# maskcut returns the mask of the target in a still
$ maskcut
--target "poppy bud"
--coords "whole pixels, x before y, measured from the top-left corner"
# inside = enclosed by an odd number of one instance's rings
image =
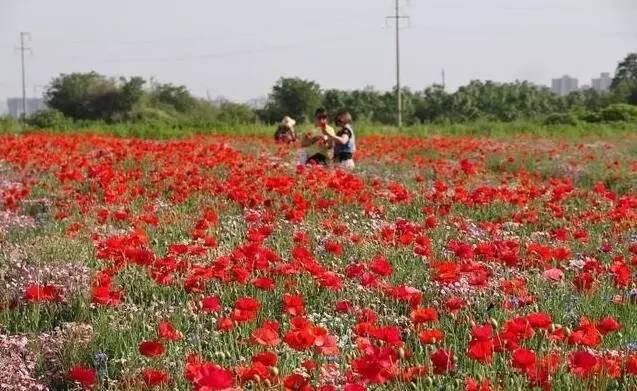
[[[433,380],[431,376],[427,376],[425,379],[425,384],[430,387],[433,385]]]
[[[272,367],[270,370],[273,376],[278,376],[279,374],[279,369],[276,367]]]
[[[271,387],[272,385],[271,381],[269,379],[265,379],[264,383],[267,388]]]
[[[566,327],[565,329],[566,335],[570,337],[572,333],[572,331],[570,327]]]
[[[260,383],[261,381],[261,379],[259,375],[258,374],[254,374],[253,379],[256,381],[254,382]]]
[[[222,351],[217,351],[216,353],[215,351],[215,356],[222,360],[225,360],[226,356],[224,352]]]
[[[491,318],[490,317],[489,322],[493,327],[497,329],[499,326],[499,324],[497,320],[493,318]]]
[[[398,349],[399,357],[402,359],[406,358],[405,357],[405,351],[402,346]]]
[[[470,321],[470,325],[471,327],[475,327],[476,325],[475,321],[473,319],[471,320]]]

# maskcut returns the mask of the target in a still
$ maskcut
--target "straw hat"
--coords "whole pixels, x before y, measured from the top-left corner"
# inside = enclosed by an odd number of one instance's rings
[[[291,128],[295,126],[296,122],[295,120],[288,116],[285,116],[282,120],[280,125],[283,127]]]

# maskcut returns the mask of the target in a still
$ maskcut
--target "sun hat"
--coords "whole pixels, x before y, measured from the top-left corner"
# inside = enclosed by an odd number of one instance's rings
[[[286,127],[291,128],[295,126],[296,122],[295,120],[288,116],[285,116],[282,120],[280,125],[284,127]]]

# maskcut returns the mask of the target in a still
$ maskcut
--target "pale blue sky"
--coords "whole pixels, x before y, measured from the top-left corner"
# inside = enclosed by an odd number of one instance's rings
[[[239,101],[266,95],[279,76],[297,76],[318,81],[325,88],[352,89],[372,85],[379,89],[390,89],[394,84],[394,30],[385,24],[384,17],[392,12],[393,0],[193,0],[171,1],[149,0],[0,0],[0,99],[21,94],[19,56],[14,50],[21,31],[31,31],[34,53],[26,56],[28,95],[41,94],[42,88],[57,74],[93,70],[108,75],[137,75],[188,86],[196,95],[224,96]],[[637,0],[405,0],[401,9],[412,18],[403,31],[403,84],[418,90],[440,80],[441,69],[445,68],[449,87],[453,89],[473,79],[504,81],[523,79],[548,85],[551,78],[567,73],[579,78],[581,84],[590,84],[590,79],[605,71],[613,72],[618,60],[631,51],[637,51]]]

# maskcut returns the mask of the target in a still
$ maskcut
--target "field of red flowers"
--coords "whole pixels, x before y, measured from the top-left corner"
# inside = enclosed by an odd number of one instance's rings
[[[466,390],[554,389],[559,390],[625,390],[637,388],[637,138],[573,142],[517,136],[510,139],[443,137],[369,137],[360,139],[355,172],[295,165],[296,151],[260,138],[201,137],[174,141],[125,139],[94,135],[0,135],[0,389],[24,390],[109,389],[239,390],[244,389],[324,390],[407,389]]]

